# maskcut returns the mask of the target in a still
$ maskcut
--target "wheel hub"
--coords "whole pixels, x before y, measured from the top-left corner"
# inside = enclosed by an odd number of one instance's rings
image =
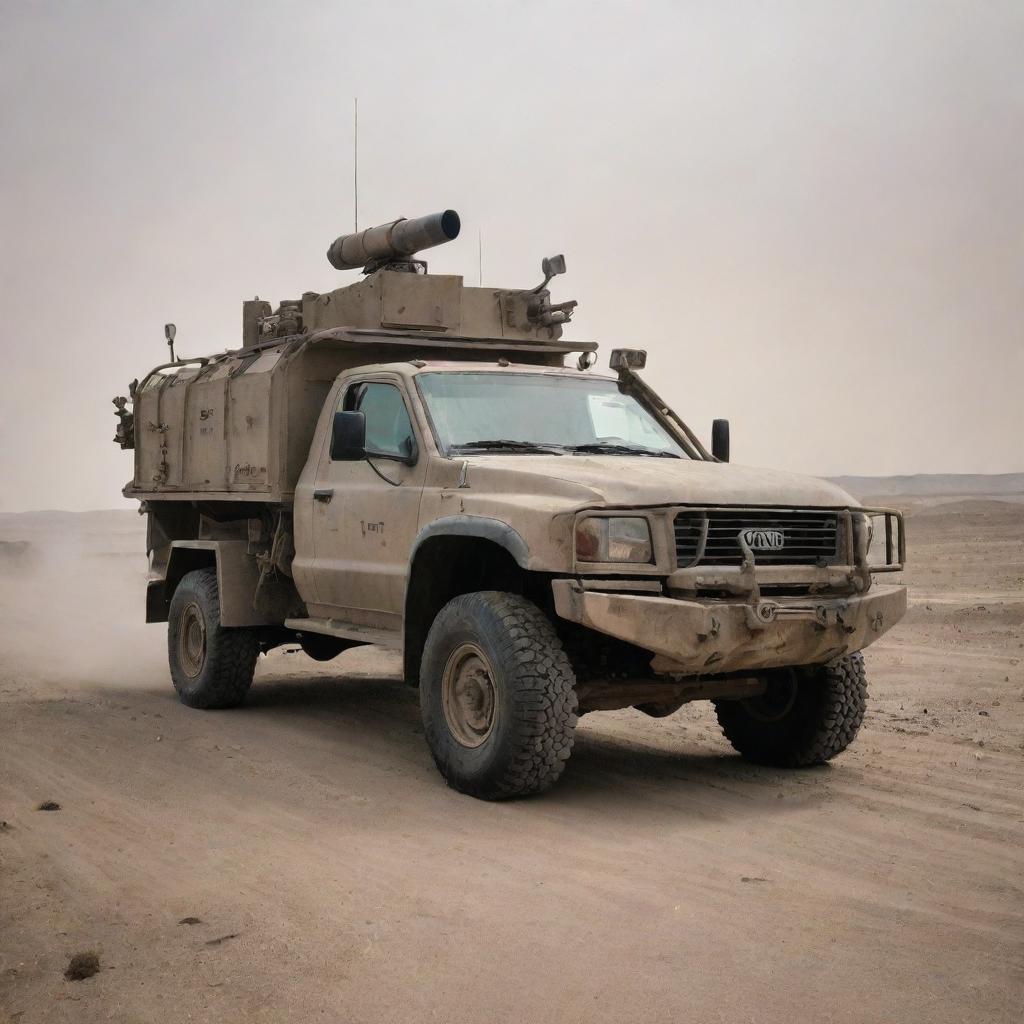
[[[442,705],[446,721],[453,736],[461,745],[471,748],[481,746],[493,729],[497,711],[496,690],[490,664],[481,649],[473,643],[464,643],[457,648],[448,659],[442,679]]]
[[[748,714],[756,720],[767,723],[780,721],[790,713],[796,701],[799,681],[795,672],[790,669],[773,673],[768,677],[765,692],[756,696],[743,699],[741,703]]]
[[[190,678],[194,678],[201,673],[206,658],[206,628],[204,618],[198,604],[190,603],[182,612],[179,636],[179,652],[181,667]]]

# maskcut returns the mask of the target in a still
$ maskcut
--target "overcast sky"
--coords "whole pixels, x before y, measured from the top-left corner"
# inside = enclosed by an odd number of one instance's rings
[[[240,345],[240,302],[255,294],[274,300],[355,280],[330,269],[323,251],[352,221],[352,99],[360,97],[360,224],[456,208],[463,217],[463,237],[430,255],[431,269],[477,279],[477,230],[483,235],[483,283],[509,288],[536,285],[542,256],[564,251],[569,273],[555,283],[555,300],[579,299],[575,337],[650,350],[647,377],[704,438],[714,415],[732,419],[734,460],[815,474],[1024,471],[1024,5],[1019,2],[716,2],[701,3],[493,2],[90,3],[0,1],[0,277],[3,359],[0,375],[0,509],[116,507],[132,459],[113,445],[112,397],[165,356],[163,323],[177,322],[179,353],[198,354]]]

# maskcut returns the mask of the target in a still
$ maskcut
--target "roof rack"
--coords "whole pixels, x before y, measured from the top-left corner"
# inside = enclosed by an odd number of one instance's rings
[[[597,351],[597,343],[574,341],[536,341],[495,337],[459,336],[430,332],[405,332],[380,329],[346,328],[333,328],[315,332],[309,336],[309,341],[314,345],[332,342],[353,345],[391,345],[402,348],[449,350],[483,350],[487,351],[543,353],[553,355],[562,355]]]

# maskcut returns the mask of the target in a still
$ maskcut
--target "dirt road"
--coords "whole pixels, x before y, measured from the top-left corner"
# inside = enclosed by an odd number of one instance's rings
[[[19,549],[0,572],[0,1022],[352,1021],[357,1022],[873,1022],[1018,1021],[1024,985],[1024,503],[972,501],[942,505],[916,504],[910,527],[915,607],[909,620],[869,655],[872,708],[857,744],[829,768],[793,773],[747,767],[731,753],[704,704],[657,722],[633,711],[587,716],[563,782],[542,799],[486,805],[445,789],[423,743],[415,693],[400,684],[396,660],[369,648],[322,667],[283,651],[265,659],[245,708],[206,714],[179,706],[165,674],[162,627],[140,627],[139,522],[121,515],[0,517],[0,538],[27,540],[50,555],[34,563]],[[100,973],[79,983],[62,977],[71,954],[97,951]],[[53,625],[40,601],[60,578]]]

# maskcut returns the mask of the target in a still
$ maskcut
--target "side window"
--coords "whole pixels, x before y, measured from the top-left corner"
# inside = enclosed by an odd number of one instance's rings
[[[399,388],[391,383],[367,382],[352,386],[346,392],[343,404],[344,410],[362,411],[366,419],[366,449],[407,459],[416,449],[413,429]]]

